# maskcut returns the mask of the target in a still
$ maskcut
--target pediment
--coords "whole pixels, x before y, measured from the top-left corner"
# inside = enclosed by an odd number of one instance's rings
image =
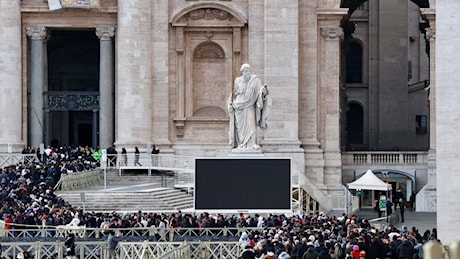
[[[235,10],[228,7],[224,5],[212,3],[202,3],[200,4],[195,4],[183,9],[177,13],[172,17],[170,21],[173,26],[184,26],[199,27],[203,26],[210,27],[208,26],[225,27],[243,27],[247,23],[247,19],[241,14]]]

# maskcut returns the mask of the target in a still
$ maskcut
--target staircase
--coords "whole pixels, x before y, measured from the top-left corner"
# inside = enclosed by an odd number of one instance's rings
[[[106,179],[104,182],[104,171],[101,170],[101,180],[100,185],[81,190],[65,191],[56,191],[65,201],[75,207],[82,207],[85,211],[106,212],[136,212],[140,210],[146,212],[168,212],[187,211],[193,209],[193,195],[185,190],[174,188],[174,174],[170,172],[151,171],[150,177],[146,170],[139,170],[125,171],[121,177],[117,170],[107,170],[105,175]],[[85,200],[83,203],[82,198]]]

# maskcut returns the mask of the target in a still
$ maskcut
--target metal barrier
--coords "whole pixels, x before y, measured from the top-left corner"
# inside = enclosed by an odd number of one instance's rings
[[[168,227],[159,229],[159,228],[155,226],[149,227],[140,227],[120,228],[112,229],[123,236],[121,237],[153,237],[157,234],[162,234],[162,240],[171,242],[179,240],[180,241],[186,240],[192,238],[200,237],[204,239],[224,238],[233,237],[237,239],[245,232],[249,233],[256,230],[261,231],[261,228],[253,227],[218,227],[214,228],[206,227],[181,228],[181,227],[176,228]],[[42,226],[20,225],[11,223],[12,229],[7,230],[5,227],[0,225],[0,234],[3,234],[3,237],[20,238],[63,238],[69,233],[73,233],[78,237],[83,239],[90,238],[94,238],[98,239],[104,237],[107,230],[100,228],[89,228],[82,226],[73,226],[65,225],[40,227]]]
[[[168,242],[136,241],[128,242],[121,240],[118,244],[116,251],[117,258],[122,259],[236,259],[241,255],[242,251],[241,243],[237,242],[219,241],[202,241]],[[45,259],[56,258],[60,259],[65,258],[64,241],[59,240],[52,242],[42,242],[38,240],[34,242],[2,242],[1,247],[2,248],[0,258],[5,259],[16,259],[19,253],[28,251],[34,259]],[[426,243],[423,248],[423,259],[455,259],[460,257],[460,242],[455,242],[448,245],[442,245],[438,242],[433,240]],[[107,258],[107,241],[75,241],[76,259],[103,259]]]
[[[101,175],[100,170],[96,169],[94,170],[77,172],[73,172],[66,174],[62,174],[60,179],[55,186],[55,190],[61,190],[65,191],[82,189],[96,185],[101,182]]]
[[[39,162],[39,160],[36,154],[29,154],[9,153],[0,153],[0,168],[3,168],[12,165],[23,164],[28,164],[34,162]]]
[[[116,251],[117,258],[122,259],[218,259],[228,258],[235,259],[241,254],[242,250],[239,242],[203,242],[199,241],[170,243],[166,242],[154,242],[150,241],[132,242],[119,241]],[[59,241],[52,242],[43,242],[37,241],[32,243],[24,242],[6,242],[2,243],[2,251],[0,258],[5,259],[16,259],[19,253],[26,251],[29,252],[34,259],[47,259],[56,258],[61,259],[65,258],[64,241]],[[75,241],[76,259],[107,259],[107,241]]]

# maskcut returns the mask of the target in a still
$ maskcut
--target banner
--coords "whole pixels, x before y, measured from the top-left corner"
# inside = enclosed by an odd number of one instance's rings
[[[60,1],[61,0],[48,0],[49,10],[57,10],[62,9],[62,7]]]

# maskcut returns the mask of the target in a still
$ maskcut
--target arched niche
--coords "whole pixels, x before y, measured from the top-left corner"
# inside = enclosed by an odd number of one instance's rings
[[[222,4],[210,3],[197,3],[189,6],[179,11],[169,19],[175,34],[176,75],[176,115],[174,121],[177,136],[184,136],[185,124],[191,122],[228,122],[228,114],[226,110],[226,100],[232,89],[233,79],[238,72],[241,61],[242,31],[247,23],[247,19],[237,11]]]

